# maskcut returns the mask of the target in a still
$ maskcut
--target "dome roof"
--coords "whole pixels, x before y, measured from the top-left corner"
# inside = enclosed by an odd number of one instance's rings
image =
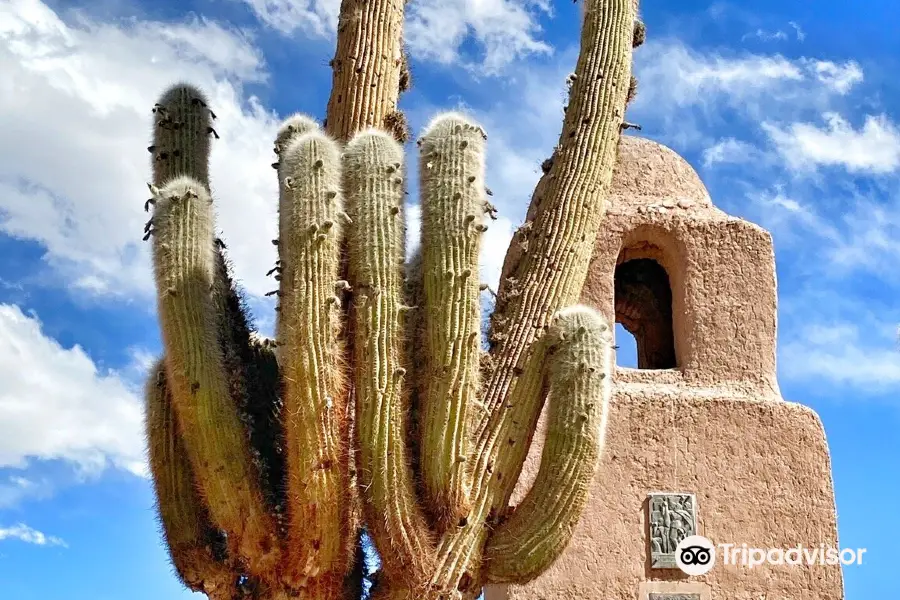
[[[620,139],[616,166],[614,170],[610,193],[610,204],[619,205],[641,206],[665,201],[679,204],[680,208],[701,207],[712,207],[710,196],[698,174],[688,162],[673,150],[657,142],[639,137],[623,135]]]

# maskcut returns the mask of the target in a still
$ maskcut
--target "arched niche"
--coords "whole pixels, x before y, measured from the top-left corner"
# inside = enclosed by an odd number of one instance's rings
[[[680,333],[686,331],[683,323],[684,305],[682,255],[674,238],[669,232],[655,226],[643,226],[626,235],[614,269],[615,321],[634,337],[637,348],[637,368],[649,370],[677,369],[681,367],[685,341]]]

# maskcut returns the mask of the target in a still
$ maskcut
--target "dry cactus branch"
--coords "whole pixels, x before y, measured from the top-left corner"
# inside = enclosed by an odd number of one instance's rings
[[[395,129],[399,114],[397,105],[402,83],[408,84],[408,78],[403,82],[403,73],[409,70],[404,67],[403,48],[403,25],[405,0],[342,0],[338,26],[336,52],[332,60],[333,82],[327,110],[326,132],[344,142],[357,132],[371,126],[390,130]]]
[[[195,592],[203,592],[211,599],[231,600],[235,583],[235,572],[224,564],[225,541],[210,521],[207,508],[198,494],[191,466],[178,431],[171,395],[168,390],[163,359],[152,367],[145,390],[147,441],[150,467],[154,482],[162,531],[176,573],[185,586]]]

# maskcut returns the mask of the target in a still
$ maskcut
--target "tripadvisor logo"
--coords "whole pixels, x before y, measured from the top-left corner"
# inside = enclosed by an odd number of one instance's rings
[[[716,556],[716,548],[705,536],[694,535],[684,538],[678,545],[675,552],[676,565],[683,572],[691,576],[697,576],[705,574],[714,567]]]
[[[805,548],[801,545],[786,549],[774,548],[768,549],[750,548],[745,544],[739,546],[735,544],[719,544],[719,557],[723,565],[734,565],[751,569],[765,564],[772,565],[788,565],[827,566],[861,564],[866,548],[846,549],[826,548],[824,543],[817,548]],[[694,535],[685,538],[678,545],[675,552],[676,566],[687,575],[694,576],[704,575],[712,569],[717,559],[717,546],[704,536]]]

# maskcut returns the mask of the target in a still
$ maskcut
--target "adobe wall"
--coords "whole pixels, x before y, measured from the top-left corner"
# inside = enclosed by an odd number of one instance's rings
[[[705,575],[690,578],[676,570],[650,569],[646,498],[649,492],[685,492],[697,494],[698,532],[716,543],[746,543],[749,547],[785,548],[802,544],[809,548],[837,547],[835,511],[828,450],[820,420],[809,408],[793,403],[752,401],[727,397],[690,397],[661,389],[657,384],[617,384],[611,411],[605,452],[585,513],[561,558],[534,582],[525,586],[489,586],[485,600],[648,600],[649,591],[699,593],[701,600],[837,600],[843,599],[841,567],[765,566],[750,569],[718,565]],[[533,446],[514,504],[537,474],[539,443]]]

